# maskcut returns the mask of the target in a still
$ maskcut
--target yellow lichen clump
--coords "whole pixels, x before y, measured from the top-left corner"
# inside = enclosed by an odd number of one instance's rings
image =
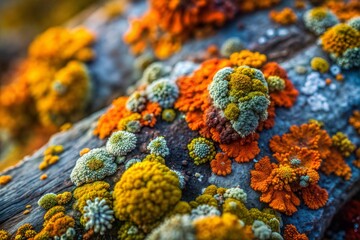
[[[261,54],[258,52],[252,52],[248,50],[241,50],[243,51],[233,53],[230,57],[230,60],[232,64],[239,66],[246,65],[250,67],[257,68],[259,68],[264,65],[267,60],[267,59],[266,55],[262,54]]]
[[[318,71],[322,73],[326,73],[329,69],[329,63],[324,59],[320,57],[314,57],[311,61],[311,67],[313,70]]]
[[[122,221],[130,220],[140,226],[144,231],[148,231],[151,226],[160,220],[170,211],[171,211],[180,200],[181,196],[181,191],[177,175],[166,166],[157,162],[146,161],[137,163],[130,167],[122,176],[119,182],[116,183],[113,193],[115,217]]]
[[[50,146],[44,151],[44,155],[43,160],[40,164],[38,169],[43,170],[54,164],[59,160],[59,156],[57,156],[63,152],[63,150],[64,150],[62,145],[52,145],[54,146]]]
[[[250,226],[242,226],[238,218],[234,215],[226,213],[221,216],[210,216],[202,218],[194,222],[196,233],[196,240],[212,240],[214,239],[219,240],[235,240],[239,239],[248,240],[254,239]]]

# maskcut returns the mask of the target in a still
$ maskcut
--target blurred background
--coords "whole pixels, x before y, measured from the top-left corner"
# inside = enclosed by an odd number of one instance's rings
[[[95,4],[95,5],[106,2],[105,0],[23,0],[0,0],[0,85],[4,85],[7,81],[6,77],[3,77],[4,73],[8,70],[14,60],[25,55],[27,47],[34,37],[48,28],[52,26],[60,25],[86,9],[91,5]]]

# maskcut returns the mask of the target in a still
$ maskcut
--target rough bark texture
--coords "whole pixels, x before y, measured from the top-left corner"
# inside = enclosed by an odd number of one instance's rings
[[[323,121],[326,129],[331,134],[341,131],[345,132],[356,145],[360,145],[360,140],[347,121],[353,109],[360,106],[360,73],[355,71],[344,72],[345,79],[343,83],[335,82],[332,90],[328,87],[318,88],[317,93],[322,94],[330,106],[330,111],[312,111],[307,100],[309,96],[300,91],[305,82],[306,75],[298,75],[293,68],[301,63],[309,68],[309,61],[314,56],[326,56],[315,44],[315,37],[305,31],[300,21],[295,25],[288,27],[278,27],[269,21],[267,17],[268,11],[261,11],[249,15],[241,16],[214,35],[206,39],[196,40],[188,42],[181,51],[167,61],[170,65],[190,56],[195,51],[203,49],[210,44],[220,45],[227,37],[238,36],[246,42],[249,47],[268,54],[270,59],[280,61],[301,94],[292,109],[277,109],[276,123],[274,128],[261,133],[259,144],[261,152],[253,162],[242,164],[233,163],[233,172],[227,177],[219,177],[212,174],[209,164],[194,166],[187,153],[186,144],[198,134],[189,130],[180,113],[172,124],[161,123],[152,128],[144,128],[138,135],[138,146],[135,151],[128,155],[127,159],[145,156],[146,146],[150,139],[157,135],[165,135],[171,154],[166,158],[168,167],[185,172],[188,180],[183,195],[184,199],[189,200],[200,194],[202,188],[213,182],[224,187],[241,186],[248,194],[248,207],[264,207],[265,205],[259,202],[259,193],[253,191],[249,185],[250,173],[255,161],[263,156],[272,154],[268,147],[268,141],[274,135],[286,133],[291,125],[304,123],[313,118]],[[3,173],[13,175],[13,180],[7,185],[0,188],[0,228],[4,228],[12,233],[21,225],[28,222],[34,225],[37,230],[41,228],[44,211],[37,205],[37,201],[43,194],[51,192],[58,193],[75,188],[68,177],[79,156],[79,151],[84,147],[93,148],[102,146],[106,143],[91,134],[97,119],[102,110],[78,123],[71,130],[54,135],[47,145],[60,144],[66,149],[60,156],[60,161],[43,172],[38,169],[45,146],[13,168]],[[97,31],[99,39],[96,47],[99,51],[97,60],[89,66],[99,86],[103,92],[98,94],[112,95],[112,86],[120,79],[133,71],[132,58],[120,37],[127,25],[126,16],[106,24],[98,11],[83,23]],[[329,200],[325,207],[318,210],[311,210],[302,204],[293,216],[282,215],[284,224],[292,223],[297,226],[298,230],[307,234],[310,239],[321,239],[335,212],[360,188],[360,170],[351,165],[352,158],[348,162],[353,172],[351,181],[344,181],[341,177],[321,175],[320,186],[326,188],[329,194]],[[112,183],[117,182],[125,167],[121,165],[117,173],[106,180]],[[130,8],[129,15],[141,12],[145,6],[142,2]],[[26,216],[22,214],[28,204],[32,204],[32,212]],[[269,37],[267,29],[274,29],[277,36]],[[245,29],[237,30],[238,22],[245,23]],[[38,179],[44,173],[48,173],[48,179],[44,181]],[[203,175],[202,182],[193,175],[198,172]],[[258,44],[262,37],[269,39],[265,44]],[[183,164],[182,160],[187,160],[187,164]]]

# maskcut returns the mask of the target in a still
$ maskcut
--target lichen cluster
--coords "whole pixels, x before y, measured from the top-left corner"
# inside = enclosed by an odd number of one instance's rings
[[[246,0],[239,3],[232,1],[226,0],[218,2],[214,0],[207,0],[199,2],[193,0],[185,3],[180,1],[170,2],[162,0],[148,0],[149,9],[141,18],[135,18],[130,21],[130,27],[123,40],[130,45],[131,49],[134,54],[139,54],[143,52],[149,47],[153,49],[154,53],[158,58],[163,59],[168,57],[180,50],[184,42],[196,36],[200,37],[207,35],[218,27],[223,25],[229,20],[233,19],[237,13],[247,12],[251,12],[257,9],[268,8],[280,2],[279,0]]]

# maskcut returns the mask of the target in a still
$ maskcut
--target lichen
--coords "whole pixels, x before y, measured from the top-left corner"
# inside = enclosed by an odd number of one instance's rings
[[[137,140],[137,138],[135,134],[125,131],[117,131],[112,134],[108,140],[106,144],[106,149],[107,151],[115,156],[123,156],[135,149]]]
[[[86,205],[83,210],[84,214],[83,215],[86,220],[85,228],[86,230],[93,229],[95,233],[99,233],[104,236],[106,230],[111,229],[112,227],[112,223],[114,220],[113,214],[113,210],[108,206],[105,199],[103,199],[95,198],[94,201],[88,200],[86,201]]]
[[[158,137],[157,137],[150,142],[147,147],[151,154],[157,155],[163,157],[165,157],[170,154],[169,148],[167,147],[167,143],[164,137],[162,136]]]
[[[70,175],[70,179],[75,185],[79,186],[85,183],[88,183],[96,181],[101,180],[107,176],[112,175],[117,169],[117,165],[113,156],[103,149],[97,148],[92,150],[78,159],[75,166],[72,171]]]
[[[129,220],[135,223],[142,228],[148,231],[151,225],[162,219],[168,211],[170,211],[179,201],[181,197],[181,192],[178,177],[167,167],[160,163],[147,161],[135,164],[124,173],[121,178],[116,184],[113,192],[115,217],[122,221]]]
[[[189,154],[192,159],[193,159],[195,164],[197,165],[213,160],[216,154],[214,144],[210,141],[202,137],[198,137],[193,139],[192,140],[188,145]]]

